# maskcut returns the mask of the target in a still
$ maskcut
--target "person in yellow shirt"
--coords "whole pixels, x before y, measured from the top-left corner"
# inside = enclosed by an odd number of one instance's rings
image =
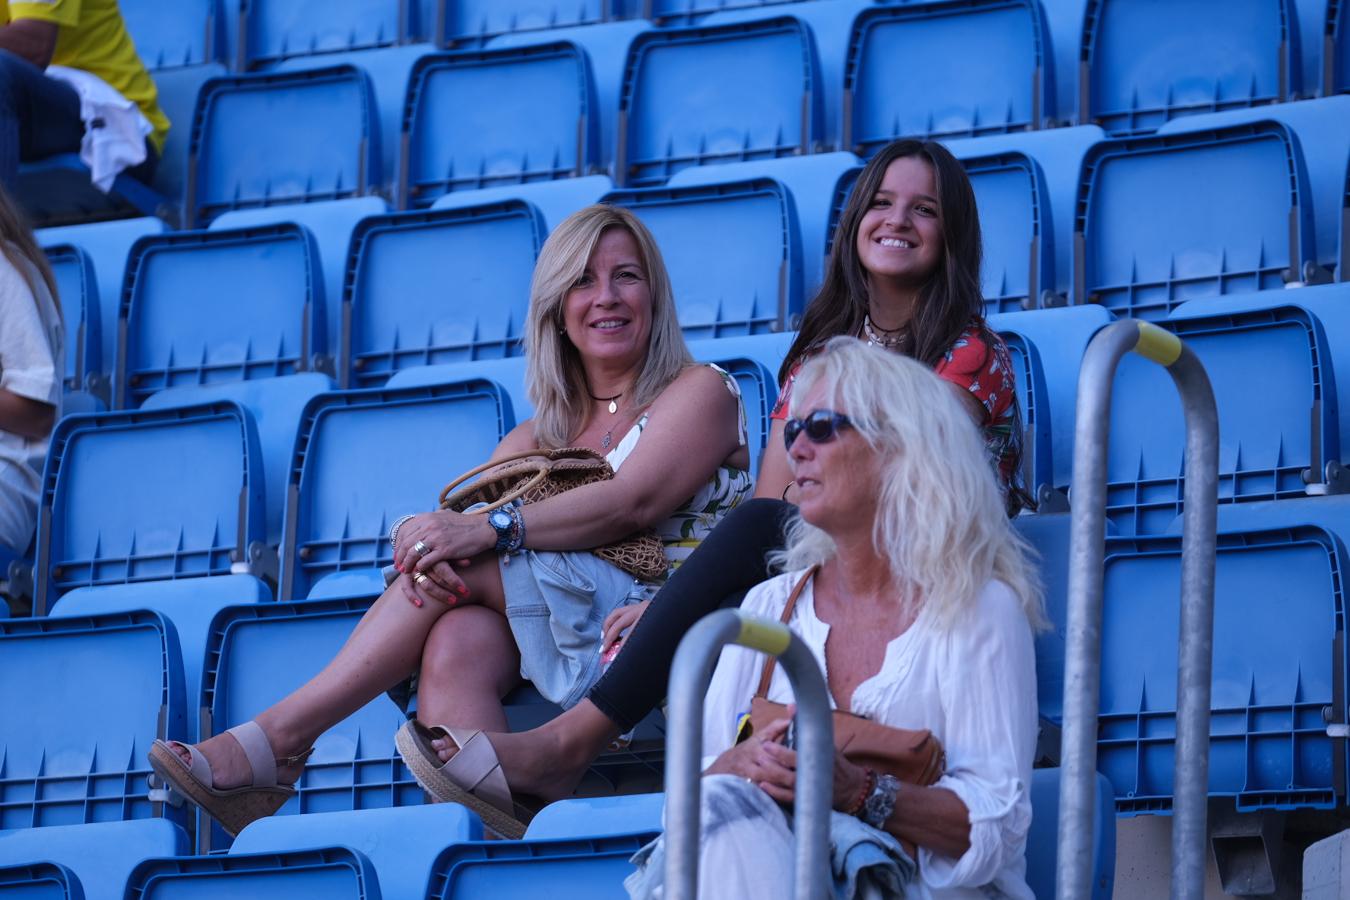
[[[115,0],[0,0],[0,185],[13,186],[19,163],[80,151],[86,126],[81,117],[81,96],[90,97],[88,83],[95,82],[95,97],[107,96],[103,85],[133,104],[144,121],[133,134],[145,133],[145,160],[128,164],[126,173],[147,184],[153,176],[170,123],[159,106],[156,88],[137,54]],[[105,127],[103,120],[95,119],[94,127]]]

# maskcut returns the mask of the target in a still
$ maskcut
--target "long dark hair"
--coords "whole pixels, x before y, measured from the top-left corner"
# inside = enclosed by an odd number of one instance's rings
[[[797,335],[781,367],[778,381],[783,384],[794,366],[834,335],[859,335],[870,304],[867,277],[856,249],[861,220],[880,186],[888,166],[899,158],[920,157],[932,166],[937,187],[943,243],[941,259],[932,277],[921,287],[910,326],[913,339],[910,355],[932,369],[972,323],[986,334],[980,279],[982,242],[977,206],[970,181],[961,163],[939,142],[906,139],[887,144],[861,171],[849,197],[836,230],[823,284],[808,304]]]
[[[59,311],[60,305],[55,279],[46,255],[39,247],[33,232],[24,215],[7,191],[0,185],[0,251],[26,281],[29,277],[28,271],[20,260],[25,258],[37,270]],[[29,284],[30,289],[36,297],[39,285]]]

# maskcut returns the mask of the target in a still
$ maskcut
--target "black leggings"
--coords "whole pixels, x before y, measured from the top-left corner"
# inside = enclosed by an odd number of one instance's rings
[[[654,598],[608,671],[592,688],[587,698],[623,731],[629,731],[665,698],[670,668],[679,642],[696,621],[716,609],[738,607],[748,590],[768,577],[767,554],[783,546],[785,527],[795,506],[779,500],[757,499],[742,504],[726,516],[681,565]]]

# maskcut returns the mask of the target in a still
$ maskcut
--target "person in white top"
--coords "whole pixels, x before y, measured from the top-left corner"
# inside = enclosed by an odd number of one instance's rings
[[[0,545],[20,555],[29,547],[34,533],[41,471],[51,429],[59,416],[64,368],[64,338],[54,278],[46,258],[25,221],[7,193],[0,188]]]
[[[1045,624],[1041,593],[1024,544],[1010,525],[978,431],[954,393],[930,370],[908,357],[873,352],[852,338],[836,338],[800,371],[785,434],[800,511],[777,565],[786,571],[752,589],[740,609],[777,621],[794,586],[807,578],[788,623],[820,662],[834,706],[898,729],[930,729],[946,750],[946,768],[936,784],[921,788],[866,769],[837,754],[834,766],[834,810],[831,821],[833,875],[837,897],[1027,898],[1025,846],[1031,815],[1029,794],[1037,721],[1033,632]],[[782,742],[790,721],[785,718],[737,743],[739,726],[759,683],[765,657],[743,647],[728,647],[722,654],[706,697],[699,897],[786,897],[794,870],[790,811],[796,779],[796,754]],[[665,846],[660,838],[641,851],[627,888],[635,899],[660,896]],[[792,700],[787,676],[777,666],[766,697],[782,704]]]

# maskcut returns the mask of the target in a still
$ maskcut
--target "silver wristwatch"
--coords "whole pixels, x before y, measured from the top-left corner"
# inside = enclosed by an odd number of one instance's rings
[[[879,774],[875,786],[866,800],[859,816],[867,824],[880,830],[890,818],[895,808],[900,784],[898,779],[888,774]]]

